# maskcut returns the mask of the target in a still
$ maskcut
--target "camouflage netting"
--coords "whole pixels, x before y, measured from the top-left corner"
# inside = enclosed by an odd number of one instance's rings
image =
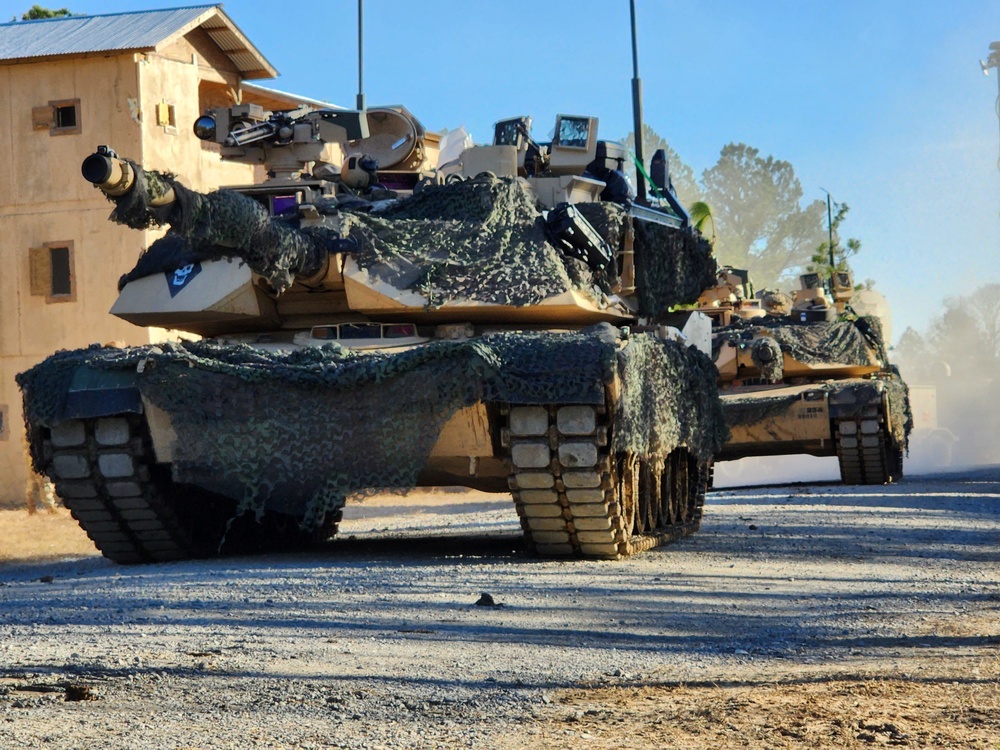
[[[879,383],[887,394],[889,417],[892,435],[902,448],[908,449],[908,437],[913,428],[913,417],[909,399],[909,388],[893,367],[890,372],[878,378],[859,383],[850,384],[854,399],[859,402],[879,401]],[[830,387],[837,388],[837,384],[833,383]]]
[[[258,202],[226,189],[202,195],[186,188],[168,174],[148,171],[129,161],[136,174],[135,188],[117,201],[111,219],[137,229],[167,223],[172,227],[167,237],[154,243],[132,271],[119,284],[200,260],[239,258],[280,292],[290,287],[296,275],[310,276],[320,271],[335,242],[349,236],[362,243],[355,254],[361,268],[398,288],[420,292],[434,305],[458,298],[504,305],[529,305],[570,290],[582,291],[597,300],[615,284],[616,269],[595,271],[579,260],[565,255],[546,238],[544,217],[523,183],[516,179],[488,177],[430,186],[373,214],[351,205],[337,209],[324,206],[329,215],[326,225],[297,229],[294,220],[270,218]],[[716,266],[709,244],[695,233],[637,221],[634,236],[640,294],[640,313],[657,319],[675,305],[694,302],[702,291],[715,283]],[[625,209],[615,204],[576,204],[616,253],[625,243],[631,221]],[[151,202],[173,189],[177,201],[171,206],[155,208]]]
[[[116,197],[107,196],[116,205],[109,218],[114,221],[134,229],[147,229],[161,225],[165,219],[162,208],[155,208],[153,203],[167,195],[176,182],[171,173],[147,172],[133,160],[125,160],[132,169],[134,177],[133,188],[123,195]]]
[[[871,350],[855,322],[845,321],[843,322],[826,322],[798,325],[777,326],[770,329],[771,334],[782,350],[796,360],[808,364],[815,364],[827,362],[841,364],[869,364],[871,360]]]
[[[726,423],[729,428],[751,425],[776,417],[786,412],[791,405],[798,401],[800,397],[799,393],[772,395],[765,391],[742,394],[737,396],[728,395],[721,401]],[[818,391],[823,386],[817,386]]]
[[[852,400],[858,403],[878,402],[881,398],[879,390],[881,384],[887,394],[891,431],[895,440],[905,450],[908,445],[908,438],[913,426],[913,421],[907,385],[895,372],[881,377],[865,380],[851,379],[844,381],[829,381],[815,384],[811,389],[825,392],[830,395],[848,390],[852,391]],[[736,395],[730,394],[721,400],[727,426],[731,428],[754,424],[779,416],[800,399],[800,392],[789,394],[779,391],[761,391]]]
[[[860,332],[870,348],[875,352],[879,361],[887,365],[889,361],[881,319],[877,316],[860,316],[853,322]]]
[[[909,396],[909,390],[907,384],[903,381],[895,367],[892,367],[892,377],[884,379],[886,390],[888,394],[889,412],[893,434],[897,441],[904,449],[908,451],[908,438],[913,429],[914,423],[913,414]]]
[[[71,379],[79,368],[133,374],[143,396],[171,415],[176,433],[173,470],[176,481],[195,484],[239,500],[239,512],[269,508],[299,515],[307,526],[319,523],[324,513],[340,508],[350,494],[374,488],[400,489],[412,487],[444,423],[461,407],[480,401],[523,403],[604,403],[606,386],[617,375],[622,379],[622,419],[614,432],[614,447],[660,457],[679,445],[686,444],[703,459],[719,450],[726,435],[709,360],[697,351],[639,334],[621,351],[610,325],[575,334],[496,333],[465,342],[440,341],[395,354],[355,352],[333,344],[283,355],[209,341],[118,349],[98,347],[59,353],[16,378],[24,393],[26,421],[34,425],[51,425],[60,421]],[[135,368],[145,361],[141,375]]]
[[[881,328],[877,318],[868,317],[856,321],[822,322],[794,324],[782,319],[755,319],[751,325],[742,321],[728,329],[722,329],[714,339],[719,342],[726,340],[727,330],[740,340],[744,339],[748,333],[755,337],[770,337],[782,351],[795,360],[808,364],[818,364],[825,363],[851,365],[867,365],[873,363],[873,352],[877,358],[880,352],[884,352],[881,342]],[[867,341],[858,323],[871,329],[872,341]]]
[[[709,460],[729,438],[715,381],[717,372],[709,358],[693,347],[668,345],[648,335],[633,337],[629,346],[620,353],[619,358],[624,375],[619,418],[612,445],[617,453],[630,452],[662,459],[679,445],[687,445],[700,460]]]
[[[636,222],[634,243],[640,314],[656,319],[661,318],[677,305],[695,303],[703,290],[716,286],[717,266],[710,243],[699,235],[657,224]]]
[[[120,281],[120,288],[129,280],[165,270],[173,270],[179,266],[164,267],[178,255],[188,262],[229,258],[238,255],[254,272],[264,276],[279,293],[290,287],[297,275],[311,276],[323,269],[332,237],[330,230],[296,229],[286,222],[272,220],[261,204],[234,191],[224,190],[203,194],[188,189],[167,174],[144,170],[133,162],[129,162],[137,177],[132,190],[116,200],[116,207],[110,216],[113,220],[139,230],[163,223],[171,223],[173,234],[154,243],[133,271]],[[177,201],[171,206],[158,208],[152,206],[150,201],[167,193],[172,187]]]
[[[565,256],[546,239],[544,218],[520,182],[514,179],[480,178],[430,187],[377,213],[343,213],[342,226],[349,235],[361,240],[361,249],[354,255],[360,266],[376,278],[396,287],[421,292],[433,305],[461,298],[503,305],[526,306],[573,289],[592,293],[593,274],[583,262]]]

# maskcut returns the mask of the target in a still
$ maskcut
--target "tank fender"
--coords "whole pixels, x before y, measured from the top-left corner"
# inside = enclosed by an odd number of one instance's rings
[[[126,413],[144,413],[135,371],[97,370],[87,367],[80,367],[74,375],[67,394],[62,416],[63,420],[94,418]]]

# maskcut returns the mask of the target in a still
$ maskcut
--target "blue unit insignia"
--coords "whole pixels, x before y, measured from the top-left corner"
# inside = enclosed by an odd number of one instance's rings
[[[170,294],[172,298],[185,288],[187,284],[197,276],[201,270],[201,264],[197,262],[195,263],[186,265],[173,271],[165,273]]]

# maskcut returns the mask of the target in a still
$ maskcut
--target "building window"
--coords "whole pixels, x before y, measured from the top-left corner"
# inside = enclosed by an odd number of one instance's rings
[[[68,296],[72,294],[72,276],[70,258],[70,252],[68,247],[50,247],[51,271],[51,291],[53,296]]]
[[[73,242],[68,241],[48,243],[30,250],[30,266],[31,294],[45,297],[47,302],[75,301],[76,292],[74,267]]]
[[[77,124],[77,110],[75,106],[61,106],[55,108],[55,128],[61,130],[72,128],[76,128]]]
[[[9,421],[8,417],[9,413],[9,409],[7,405],[0,405],[0,440],[5,440],[9,439],[10,432],[9,427]]]
[[[77,134],[81,132],[80,99],[51,101],[46,105],[33,108],[32,112],[33,126],[36,130],[49,130],[51,135]]]

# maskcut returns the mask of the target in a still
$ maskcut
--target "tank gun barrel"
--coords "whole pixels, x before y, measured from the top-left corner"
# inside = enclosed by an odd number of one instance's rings
[[[103,191],[106,196],[114,200],[121,198],[129,193],[136,183],[137,176],[135,168],[126,160],[119,158],[114,150],[104,144],[83,161],[81,169],[84,178]],[[152,195],[149,201],[149,206],[158,207],[169,205],[175,201],[175,194],[171,187],[165,185],[160,194]]]
[[[120,158],[109,146],[101,146],[82,163],[83,177],[99,188],[116,206],[110,217],[112,221],[139,230],[167,224],[173,248],[179,240],[190,258],[202,260],[238,258],[267,280],[278,293],[286,291],[296,279],[318,279],[325,276],[330,252],[345,252],[354,248],[353,241],[342,239],[336,226],[316,226],[303,231],[294,220],[274,216],[255,198],[231,189],[203,193],[189,189],[168,173],[145,169],[134,162]],[[148,252],[147,265],[159,262],[157,252]],[[169,249],[165,249],[164,262],[172,262]]]

